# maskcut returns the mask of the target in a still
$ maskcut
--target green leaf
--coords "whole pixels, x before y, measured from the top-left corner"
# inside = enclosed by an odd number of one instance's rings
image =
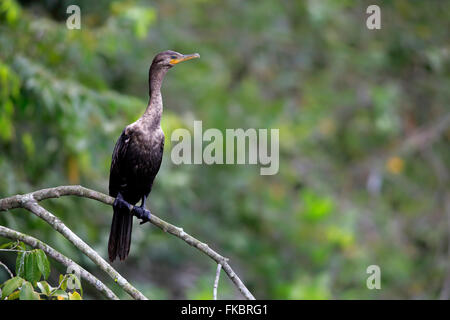
[[[29,282],[25,282],[22,286],[21,290],[20,291],[20,300],[40,300],[39,296],[33,289],[33,287],[31,283]]]
[[[52,288],[46,281],[41,281],[37,283],[37,285],[41,292],[42,293],[48,296],[52,295],[51,294]]]
[[[11,247],[16,243],[14,242],[10,242],[0,245],[0,249],[12,248]]]
[[[21,278],[16,276],[16,277],[10,279],[5,282],[3,286],[1,299],[2,298],[3,299],[7,296],[8,296],[15,290],[21,286],[24,280]]]
[[[76,292],[70,293],[69,294],[69,300],[82,300],[82,299],[79,293],[75,291]]]
[[[7,297],[7,300],[15,300],[19,298],[20,292],[21,291],[17,290],[15,291]]]
[[[36,252],[37,263],[39,271],[41,272],[45,280],[46,279],[47,279],[50,274],[50,264],[48,259],[43,250],[39,249]]]
[[[25,258],[27,254],[27,253],[22,251],[18,253],[16,261],[16,275],[20,277],[24,277],[25,275]]]
[[[25,258],[25,279],[33,283],[34,284],[38,281],[40,280],[41,274],[41,273],[38,267],[36,250],[33,250],[27,254]]]
[[[67,277],[62,275],[63,274],[60,274],[59,281],[59,286],[60,286],[62,290],[66,290],[67,288]]]

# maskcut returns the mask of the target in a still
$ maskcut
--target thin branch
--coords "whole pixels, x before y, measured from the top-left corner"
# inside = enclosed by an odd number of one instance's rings
[[[17,195],[0,200],[0,211],[4,211],[15,208],[25,208],[27,206],[32,208],[38,206],[36,201],[70,195],[93,199],[112,206],[115,199],[105,194],[80,186],[59,186],[59,187],[44,189],[22,195]],[[244,296],[247,300],[254,300],[255,298],[236,274],[228,263],[228,259],[222,256],[212,249],[206,244],[200,241],[183,231],[183,229],[170,224],[154,215],[151,215],[150,222],[164,231],[169,233],[181,239],[190,245],[196,248],[207,255],[217,263],[222,265],[222,267],[230,279]],[[57,218],[52,215],[57,221],[57,225],[63,224]]]
[[[220,277],[220,274],[222,266],[220,263],[217,266],[216,275],[214,283],[213,294],[213,299],[216,300],[217,300],[217,293],[218,285]]]
[[[24,242],[32,247],[37,248],[42,250],[49,256],[55,260],[69,268],[70,267],[80,271],[80,275],[82,278],[93,286],[107,298],[111,300],[118,300],[118,297],[104,284],[98,279],[90,273],[84,269],[72,260],[68,258],[48,245],[39,240],[35,238],[16,231],[2,226],[0,226],[0,236],[14,240],[18,240]]]
[[[7,266],[3,263],[0,261],[0,266],[2,266],[7,272],[12,279],[14,276]]]
[[[28,250],[11,249],[0,249],[0,251],[9,252],[28,252]]]

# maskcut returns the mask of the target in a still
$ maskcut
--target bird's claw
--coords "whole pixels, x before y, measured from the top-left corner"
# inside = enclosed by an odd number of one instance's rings
[[[119,197],[115,198],[115,200],[113,204],[113,206],[118,208],[121,209],[127,208],[129,211],[129,205],[126,201]]]
[[[151,213],[150,211],[142,207],[134,207],[133,209],[133,213],[137,218],[143,220],[139,223],[142,224],[149,221],[150,221]]]

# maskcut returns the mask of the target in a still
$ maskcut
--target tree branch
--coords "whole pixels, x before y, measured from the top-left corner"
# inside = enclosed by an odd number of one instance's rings
[[[10,278],[13,278],[14,276],[7,266],[3,263],[0,261],[0,266],[1,266],[5,269],[8,274],[9,274]]]
[[[83,245],[80,249],[92,259],[91,256],[96,257],[96,261],[104,261],[109,268],[107,272],[111,275],[110,272],[116,272],[119,277],[117,282],[122,281],[126,281],[93,250],[69,229],[58,219],[49,212],[37,204],[37,201],[71,195],[93,199],[106,204],[112,205],[115,199],[103,193],[80,186],[59,186],[59,187],[44,189],[22,195],[16,195],[8,198],[0,199],[0,211],[4,211],[15,208],[26,208],[45,220],[73,243],[76,245],[72,240],[76,239],[78,244],[80,240]],[[236,274],[228,263],[228,259],[222,256],[212,249],[206,244],[184,232],[182,228],[177,227],[151,214],[150,222],[164,231],[169,233],[179,238],[207,255],[217,263],[222,265],[225,272],[246,299],[251,300],[256,299]],[[100,267],[106,267],[103,263]]]
[[[218,285],[220,277],[220,274],[222,266],[220,263],[217,266],[216,275],[214,283],[213,292],[213,299],[216,300],[217,300],[217,293]]]
[[[0,236],[14,240],[21,241],[35,248],[41,249],[49,256],[67,267],[71,266],[75,268],[80,271],[80,275],[82,278],[93,286],[107,298],[111,300],[118,300],[118,298],[107,286],[94,276],[76,263],[72,260],[62,254],[43,242],[35,238],[5,227],[0,226]]]

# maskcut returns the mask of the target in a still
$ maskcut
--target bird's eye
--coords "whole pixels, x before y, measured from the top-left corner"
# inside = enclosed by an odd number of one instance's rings
[[[173,54],[170,58],[172,59],[176,59],[177,57],[174,55]]]

